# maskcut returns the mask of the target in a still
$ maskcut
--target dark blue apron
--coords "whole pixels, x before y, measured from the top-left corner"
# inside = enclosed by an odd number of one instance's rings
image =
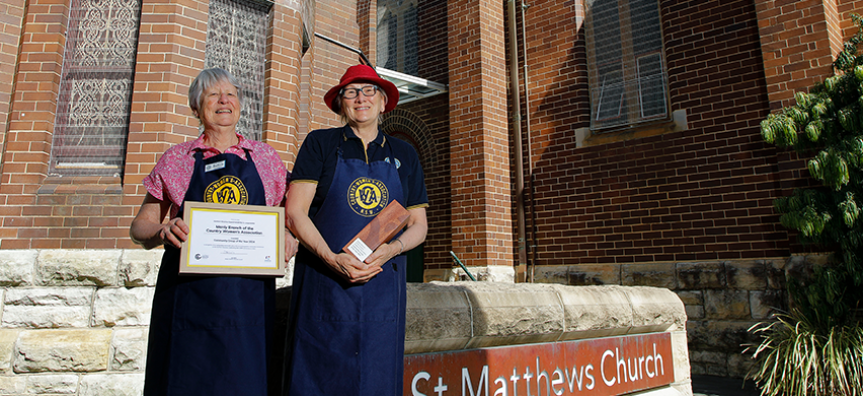
[[[169,395],[250,395],[263,396],[267,394],[271,334],[275,296],[274,278],[261,279],[225,276],[178,276],[180,250],[166,245],[158,278],[153,304],[149,341],[144,395],[162,396]],[[246,161],[234,154],[220,154],[204,160],[200,151],[195,154],[195,167],[184,201],[192,201],[265,205],[266,199],[262,181],[247,150]],[[179,216],[184,213],[181,206]]]
[[[290,343],[286,378],[290,396],[351,395],[387,396],[402,394],[405,320],[406,260],[403,254],[383,265],[383,271],[363,285],[351,285],[340,278],[316,256],[302,247],[297,257],[292,289]],[[394,199],[404,204],[403,190],[396,167],[386,161],[367,162],[357,159],[344,159],[339,146],[335,176],[326,197],[313,221],[333,252],[338,252],[384,207]],[[394,158],[390,144],[389,158]]]

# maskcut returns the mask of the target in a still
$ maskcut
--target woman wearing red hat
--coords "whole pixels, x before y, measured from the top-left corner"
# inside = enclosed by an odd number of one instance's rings
[[[349,68],[336,86],[323,97],[328,107],[341,116],[344,127],[312,131],[307,135],[298,154],[287,199],[286,213],[289,227],[302,244],[297,256],[293,282],[286,377],[290,395],[396,395],[402,393],[405,317],[406,262],[404,253],[424,242],[427,230],[426,209],[428,202],[423,173],[415,150],[407,143],[382,133],[379,128],[379,116],[395,108],[400,94],[393,84],[380,78],[370,66],[358,65]],[[379,247],[364,262],[339,251],[393,199],[409,210],[410,215],[405,231]]]

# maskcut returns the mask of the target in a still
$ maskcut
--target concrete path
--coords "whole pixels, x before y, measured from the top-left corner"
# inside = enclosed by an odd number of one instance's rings
[[[701,375],[693,375],[692,380],[693,396],[759,396],[760,392],[752,380],[743,381],[743,379]]]

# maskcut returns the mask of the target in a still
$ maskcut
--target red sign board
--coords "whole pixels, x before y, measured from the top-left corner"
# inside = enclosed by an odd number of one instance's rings
[[[578,395],[601,396],[620,395],[667,385],[674,381],[672,349],[669,332],[540,344],[411,355],[405,357],[404,396],[547,396]]]

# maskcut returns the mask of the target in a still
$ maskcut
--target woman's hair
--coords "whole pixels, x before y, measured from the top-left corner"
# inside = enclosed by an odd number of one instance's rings
[[[241,104],[243,99],[243,94],[239,83],[231,73],[221,68],[210,68],[201,71],[190,86],[188,95],[189,105],[194,114],[199,118],[198,113],[203,101],[203,92],[207,89],[223,81],[227,81],[237,89],[237,96]]]
[[[346,115],[343,111],[341,101],[342,103],[342,94],[341,91],[333,102],[333,106],[332,107],[333,111],[337,113],[342,124],[348,124],[349,122]],[[381,94],[384,100],[388,100],[386,93],[382,88],[378,88],[377,93]],[[378,114],[378,124],[381,124],[382,114]],[[375,85],[374,83],[370,85]]]

